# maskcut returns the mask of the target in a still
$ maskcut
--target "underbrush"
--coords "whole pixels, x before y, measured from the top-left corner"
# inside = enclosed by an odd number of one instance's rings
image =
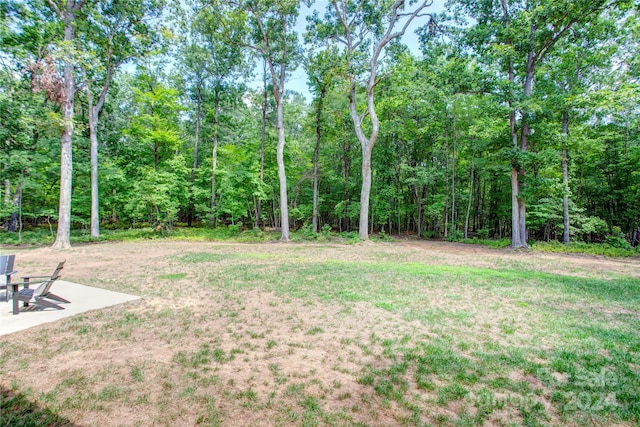
[[[233,225],[213,227],[174,227],[170,229],[147,226],[139,228],[109,229],[103,228],[99,238],[92,238],[88,229],[72,229],[70,239],[72,244],[113,241],[131,241],[153,239],[163,239],[201,241],[225,241],[245,243],[255,243],[280,240],[280,233],[274,230],[270,231],[244,227],[241,222]],[[622,247],[608,243],[596,243],[574,242],[565,245],[557,241],[545,242],[532,241],[529,246],[536,251],[556,253],[595,255],[611,257],[640,257],[640,248]],[[313,232],[310,226],[306,225],[291,233],[290,237],[293,242],[322,242],[335,241],[347,244],[361,243],[357,232],[333,232],[328,225],[323,226],[320,232]],[[20,245],[41,246],[51,245],[55,239],[55,234],[48,228],[42,227],[14,233],[0,231],[0,245]],[[453,240],[458,243],[471,244],[500,249],[510,247],[510,239],[497,239],[471,238]],[[397,240],[384,233],[370,235],[371,240],[377,242],[393,242]]]
[[[531,247],[537,251],[557,253],[567,253],[593,255],[600,255],[610,257],[625,257],[640,256],[640,246],[634,249],[629,246],[629,248],[624,248],[613,246],[608,243],[596,243],[574,242],[565,245],[556,241],[549,242],[532,242]]]
[[[500,239],[496,240],[488,239],[483,239],[474,238],[470,239],[463,239],[458,242],[468,244],[474,244],[494,248],[504,248],[509,247],[511,243],[509,239]]]

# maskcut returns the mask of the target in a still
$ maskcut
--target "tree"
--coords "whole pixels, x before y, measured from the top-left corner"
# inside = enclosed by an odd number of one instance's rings
[[[141,0],[124,4],[119,0],[111,0],[104,2],[100,2],[82,23],[79,37],[83,45],[87,64],[83,65],[84,82],[88,105],[88,111],[91,163],[91,236],[98,237],[100,233],[98,166],[98,120],[110,87],[112,76],[121,65],[134,58],[139,57],[150,51],[157,42],[159,33],[152,28],[150,20],[159,16],[161,12],[161,4],[156,0]],[[98,93],[96,101],[94,103],[94,90]]]
[[[611,4],[608,0],[560,0],[551,2],[541,1],[502,0],[498,2],[491,0],[456,0],[453,4],[478,22],[469,28],[466,35],[469,42],[475,47],[477,52],[499,65],[501,71],[506,75],[505,100],[509,107],[509,119],[510,137],[513,149],[511,175],[512,197],[512,248],[527,247],[525,186],[526,180],[526,160],[528,149],[528,140],[532,131],[531,122],[534,117],[532,98],[536,70],[540,66],[559,40],[566,37],[570,28],[577,24],[587,22],[597,16]]]
[[[318,38],[323,39],[333,39],[344,46],[349,87],[349,111],[362,152],[362,185],[360,199],[359,236],[361,240],[368,240],[369,206],[372,181],[371,156],[380,131],[380,122],[376,113],[375,102],[375,88],[378,83],[378,62],[384,50],[389,44],[403,35],[413,20],[421,15],[422,11],[433,3],[432,0],[421,1],[415,4],[405,4],[404,0],[389,2],[372,3],[364,0],[332,0],[322,23],[315,17],[319,29]],[[365,75],[366,107],[363,112],[358,111],[359,87],[358,77]],[[370,129],[368,137],[364,118],[368,116]]]
[[[64,28],[63,48],[68,49],[63,54],[63,85],[60,95],[60,101],[63,113],[63,131],[61,137],[60,192],[57,233],[53,248],[58,249],[70,248],[72,173],[73,166],[72,157],[72,149],[74,126],[74,101],[76,90],[74,68],[76,61],[73,54],[78,15],[85,4],[85,0],[47,0],[48,5],[61,22]]]
[[[233,81],[247,68],[248,64],[239,45],[235,43],[228,43],[229,39],[236,40],[240,37],[242,26],[237,22],[230,21],[226,26],[222,25],[224,9],[216,7],[201,8],[194,18],[190,30],[194,39],[199,43],[189,46],[189,54],[185,56],[185,65],[190,74],[193,88],[196,93],[197,106],[196,121],[196,139],[194,149],[194,171],[197,165],[198,140],[201,118],[207,114],[202,111],[202,91],[211,91],[213,98],[212,170],[211,179],[211,214],[214,222],[216,218],[216,175],[218,170],[217,159],[219,143],[220,116],[223,96],[227,85],[233,85]]]
[[[319,172],[318,168],[318,160],[322,137],[322,116],[325,99],[328,92],[335,83],[336,72],[337,64],[336,63],[337,53],[334,49],[328,48],[317,53],[309,52],[306,67],[307,72],[311,89],[315,96],[315,119],[316,141],[313,156],[313,196],[312,219],[312,231],[318,233],[318,176]]]
[[[574,137],[570,132],[571,127],[586,121],[585,115],[593,113],[591,107],[580,113],[580,105],[584,105],[589,93],[598,88],[598,82],[606,81],[605,77],[611,68],[611,58],[615,55],[616,43],[609,43],[608,39],[615,39],[615,19],[602,18],[586,24],[573,27],[565,39],[559,42],[556,49],[541,69],[540,88],[546,93],[547,105],[545,110],[555,112],[555,120],[560,122],[559,147],[561,154],[561,161],[563,196],[563,227],[562,242],[567,245],[570,241],[570,201],[571,195],[569,173],[570,152],[579,148],[580,137]]]
[[[230,5],[235,9],[230,20],[242,19],[246,24],[245,38],[239,39],[234,37],[230,39],[258,53],[265,61],[271,77],[274,98],[276,105],[278,141],[277,146],[277,158],[280,193],[280,211],[281,241],[289,241],[289,215],[287,195],[287,180],[284,161],[285,134],[284,119],[284,104],[285,84],[288,70],[295,67],[300,58],[297,36],[293,28],[297,17],[300,4],[299,0],[246,0],[242,1],[231,1]],[[226,24],[227,29],[233,27]]]

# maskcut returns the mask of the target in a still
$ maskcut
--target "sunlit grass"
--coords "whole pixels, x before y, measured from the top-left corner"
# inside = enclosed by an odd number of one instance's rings
[[[640,377],[638,367],[640,356],[640,280],[614,273],[597,277],[550,273],[521,259],[496,259],[491,268],[446,264],[446,256],[436,264],[406,261],[399,252],[387,257],[380,246],[340,246],[328,257],[319,245],[278,245],[278,250],[267,250],[261,245],[214,244],[168,255],[151,275],[152,285],[140,287],[146,298],[139,305],[89,313],[65,321],[40,333],[37,347],[29,340],[19,346],[0,344],[0,364],[28,372],[36,366],[30,361],[20,364],[26,347],[35,361],[80,354],[101,347],[126,353],[129,343],[142,341],[145,352],[121,363],[108,363],[101,370],[66,369],[65,376],[47,391],[34,397],[56,411],[75,413],[86,411],[117,411],[120,406],[148,408],[157,425],[180,425],[187,415],[195,424],[212,425],[233,423],[232,414],[242,410],[278,425],[367,425],[363,420],[375,425],[606,425],[617,423],[636,425],[640,419]],[[371,327],[360,330],[351,320],[354,313],[371,312]],[[318,367],[335,377],[323,382],[319,380]],[[300,355],[299,366],[288,366],[288,355]],[[149,356],[157,350],[166,353],[161,361]],[[308,360],[315,355],[330,359],[329,363]],[[368,250],[376,255],[364,257],[358,252]],[[315,309],[321,317],[304,317]],[[131,277],[117,279],[128,285]],[[307,360],[314,369],[306,369]]]

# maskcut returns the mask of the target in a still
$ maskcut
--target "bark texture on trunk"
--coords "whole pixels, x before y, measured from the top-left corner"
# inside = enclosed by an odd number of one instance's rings
[[[326,94],[326,88],[322,87],[316,111],[316,143],[314,151],[313,166],[313,198],[312,221],[312,229],[316,234],[319,230],[318,219],[318,169],[319,151],[321,140],[321,120],[324,98]]]
[[[63,132],[61,138],[60,184],[57,236],[52,248],[59,249],[71,248],[70,239],[71,213],[72,181],[72,146],[74,127],[74,99],[75,95],[74,68],[70,58],[67,58],[64,67],[64,99],[62,104],[63,118]],[[73,43],[75,32],[75,5],[69,0],[68,7],[63,13],[63,18],[65,27],[64,34],[64,41],[69,44]]]
[[[91,174],[91,222],[90,229],[91,236],[96,238],[100,236],[99,194],[98,165],[98,141],[97,136],[98,116],[97,112],[94,112],[90,102],[89,122],[90,136],[90,152]]]
[[[285,133],[284,128],[284,118],[282,92],[276,101],[277,117],[277,130],[278,134],[277,153],[277,158],[278,172],[280,191],[281,235],[281,241],[289,241],[289,222],[288,211],[287,188],[287,182],[284,161]]]

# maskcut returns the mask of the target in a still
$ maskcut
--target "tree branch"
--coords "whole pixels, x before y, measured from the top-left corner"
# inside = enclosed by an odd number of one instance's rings
[[[50,7],[54,12],[57,15],[62,18],[63,16],[63,15],[58,7],[53,1],[54,0],[47,0],[47,2]]]

